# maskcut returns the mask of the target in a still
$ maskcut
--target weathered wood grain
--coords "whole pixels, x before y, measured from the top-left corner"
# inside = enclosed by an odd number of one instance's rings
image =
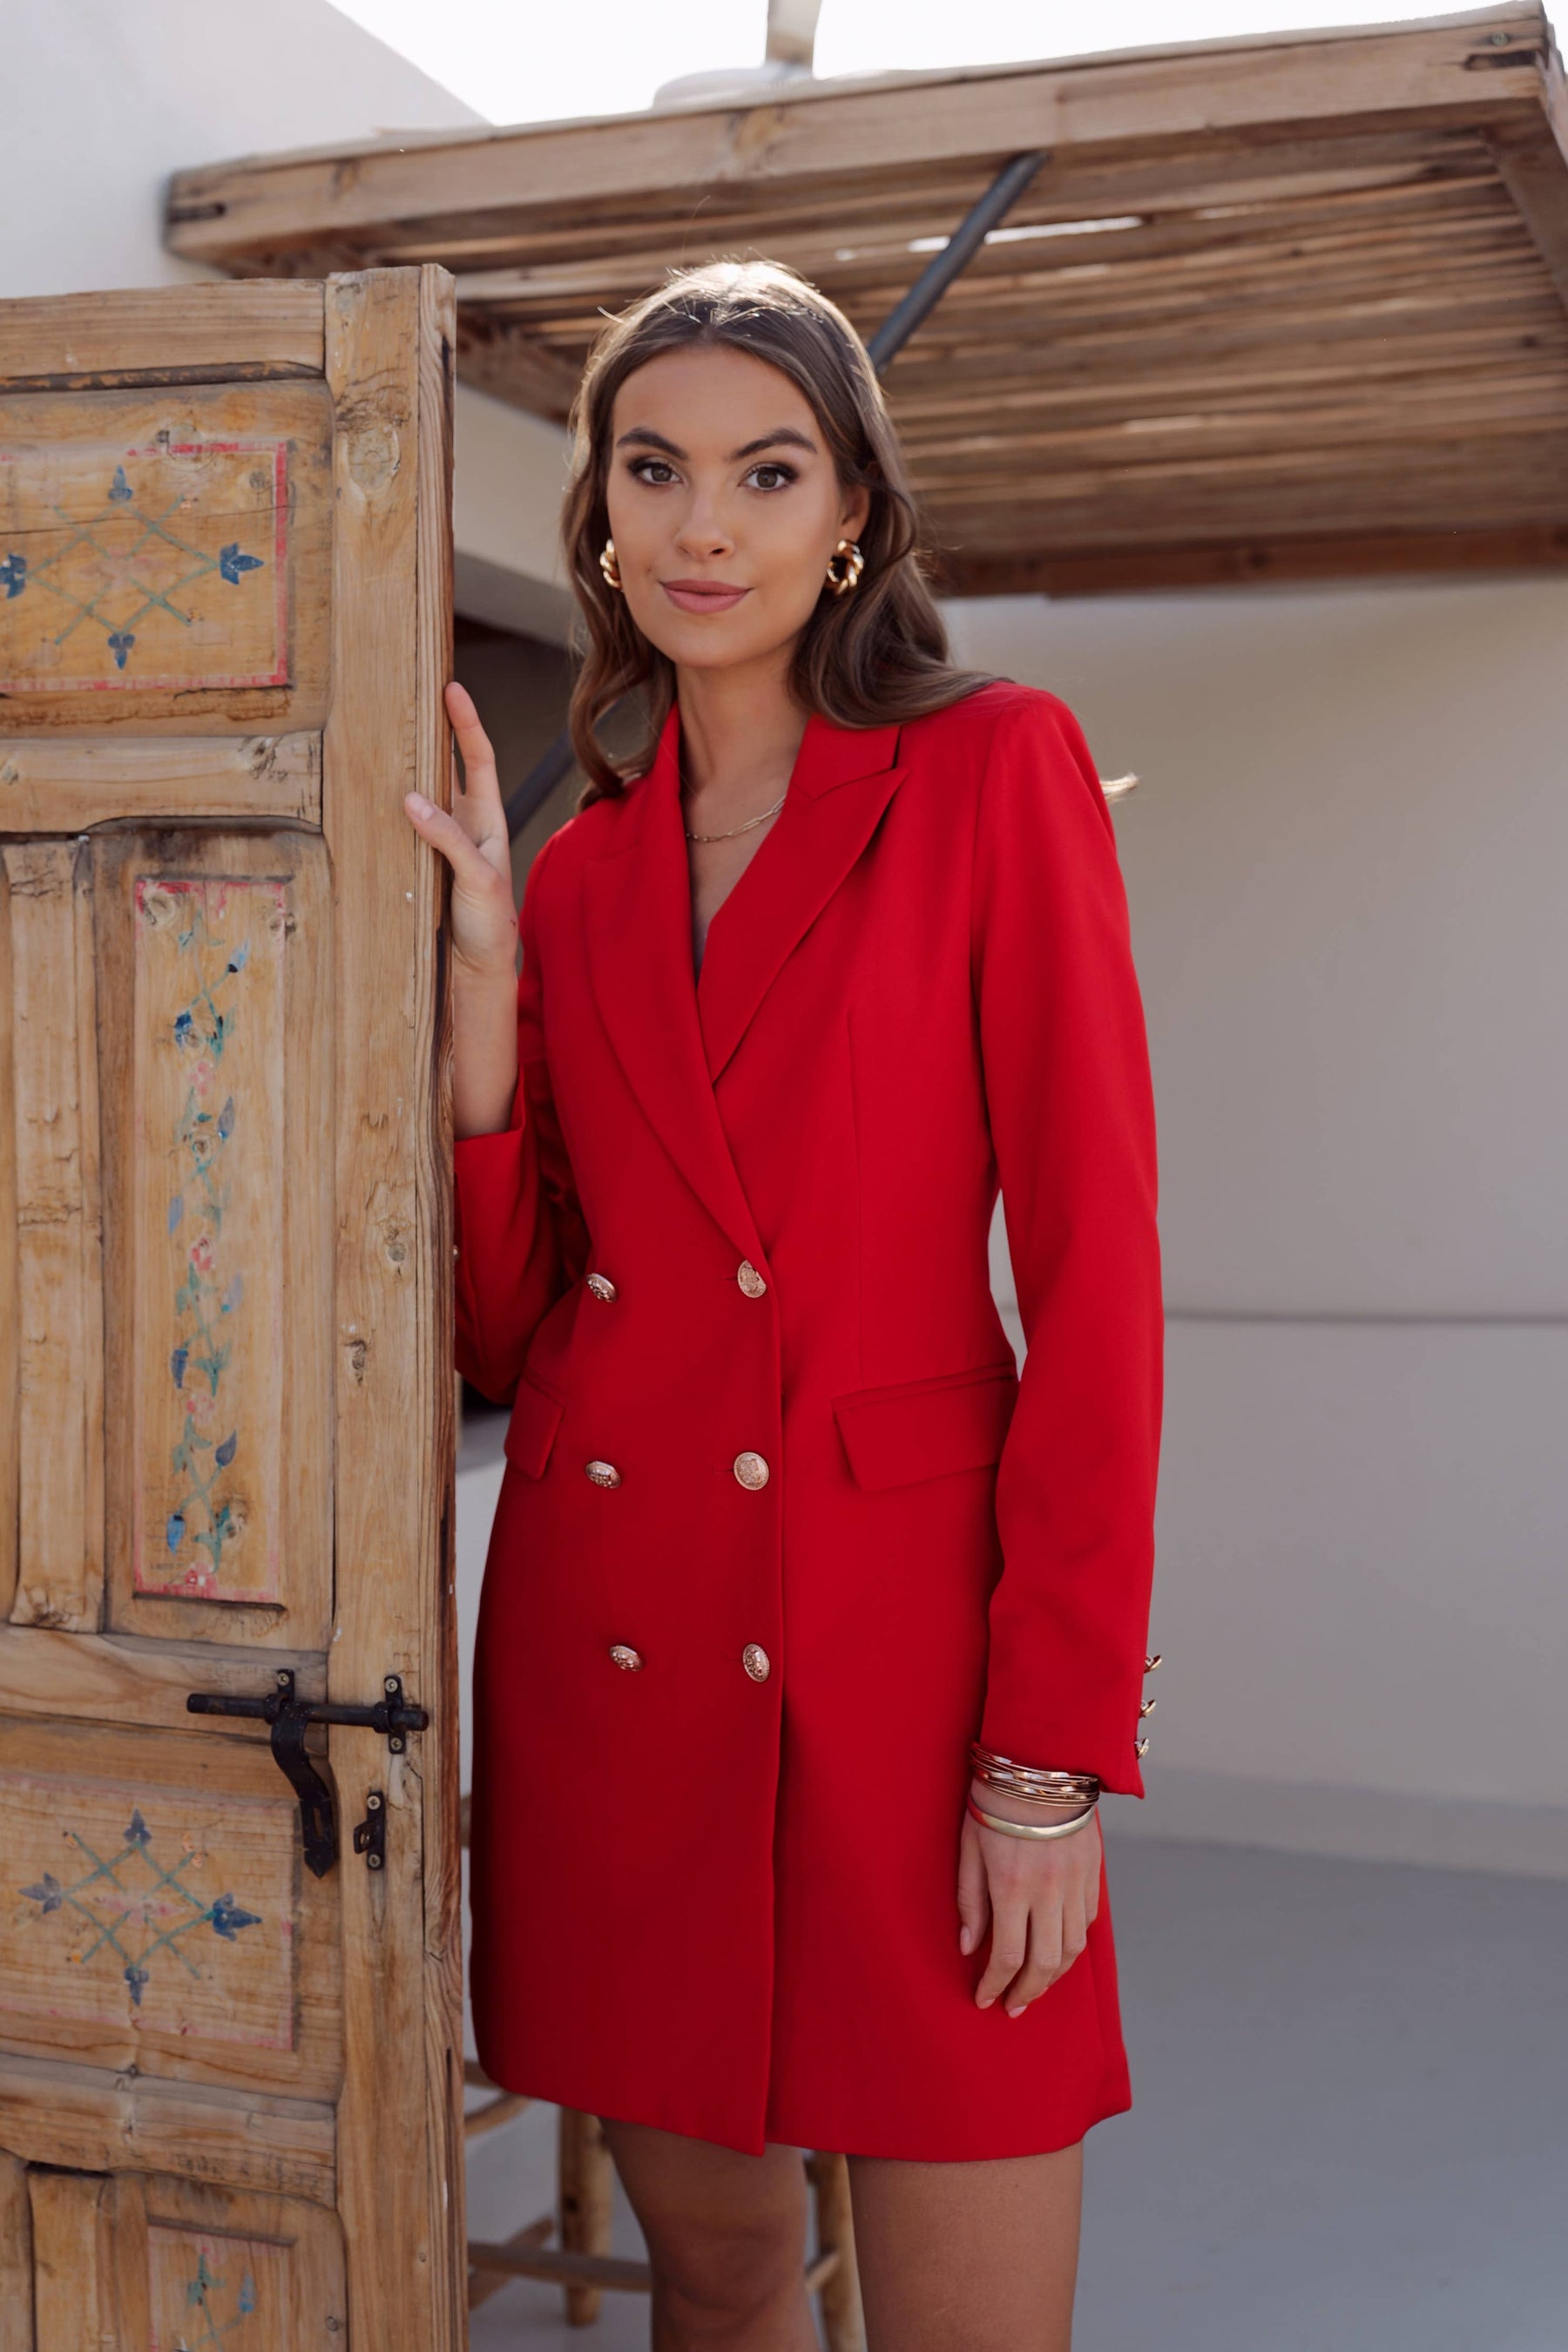
[[[0,738],[0,825],[7,834],[82,832],[95,825],[142,819],[242,818],[319,827],[321,814],[321,739],[314,732],[279,736],[156,739],[113,737],[107,740],[71,736]]]
[[[324,821],[335,888],[338,1107],[336,1620],[330,1670],[333,1696],[365,1697],[398,1671],[411,1697],[437,1710],[449,1704],[450,1516],[453,1474],[446,1163],[438,944],[443,894],[432,857],[405,824],[401,795],[416,782],[445,795],[447,767],[437,700],[446,595],[447,354],[421,357],[447,295],[444,274],[369,273],[328,283],[327,374],[338,409],[334,701],[325,740]],[[456,2327],[450,2174],[459,2142],[460,2069],[441,2056],[461,2047],[449,2007],[457,1983],[455,1927],[442,1844],[456,1832],[456,1778],[427,1732],[400,1760],[369,1733],[336,1730],[331,1751],[345,1807],[382,1787],[388,1805],[386,1868],[346,1874],[343,1886],[347,2011],[344,2090],[339,2111],[342,2196],[355,2340],[384,2352],[444,2352]],[[427,1917],[422,1841],[436,1835],[437,1885]],[[387,2051],[435,2051],[425,2067],[386,2064]]]
[[[28,2175],[34,2263],[32,2288],[37,2352],[83,2352],[83,2347],[117,2344],[120,2338],[116,2292],[112,2183],[101,2175],[36,2170]]]
[[[310,1650],[325,1648],[331,1622],[331,913],[325,845],[313,834],[173,830],[106,835],[96,843],[107,1261],[115,1270],[107,1329],[110,1622],[129,1631]]]
[[[256,736],[320,726],[328,697],[331,415],[323,386],[305,383],[0,395],[0,734],[70,731]]]
[[[321,375],[323,349],[322,291],[319,281],[251,279],[230,285],[195,283],[176,288],[121,289],[0,302],[0,376],[15,389],[61,389]]]
[[[342,1963],[339,1874],[319,1880],[301,1867],[298,1809],[291,1789],[263,1745],[205,1735],[34,1719],[0,1719],[0,1812],[6,1822],[8,1900],[0,1913],[0,2048],[37,2057],[63,2056],[142,2076],[327,2099],[341,2078]]]
[[[326,1696],[325,1666],[321,1654],[269,1647],[263,1663],[249,1645],[158,1639],[132,1634],[62,1633],[34,1625],[0,1625],[0,1713],[47,1717],[74,1716],[100,1724],[176,1730],[265,1746],[268,1730],[264,1723],[240,1718],[192,1717],[185,1709],[185,1695],[196,1689],[242,1696],[258,1695],[279,1666],[293,1669],[300,1696],[321,1699]],[[314,1729],[309,1737],[324,1755],[327,1733]]]
[[[0,2053],[0,2145],[29,2164],[61,2167],[77,2172],[147,2170],[332,2205],[336,2195],[332,2108],[326,2103],[155,2081],[69,2062]]]
[[[9,877],[4,856],[0,856],[0,1618],[8,1618],[16,1599],[19,1561],[19,1475],[20,1364],[18,1346],[18,1229],[16,1214],[16,1081],[13,1047],[15,1024]]]
[[[748,107],[727,101],[588,121],[374,143],[310,155],[219,164],[177,173],[171,184],[166,236],[174,250],[222,266],[348,236],[364,240],[387,226],[505,212],[519,219],[589,205],[605,209],[668,193],[686,205],[697,189],[831,176],[843,184],[975,157],[1001,161],[1022,149],[1148,145],[1234,129],[1398,116],[1426,122],[1507,116],[1540,102],[1528,72],[1474,73],[1468,60],[1497,38],[1541,55],[1549,37],[1539,9],[1509,7],[1394,28],[1360,27],[1326,36],[1251,36],[1150,52],[777,89]]]
[[[31,2210],[26,2168],[16,2156],[0,2147],[0,2352],[37,2352],[33,2323],[33,2256]]]
[[[11,988],[16,1294],[15,1333],[18,1480],[17,1567],[11,1621],[90,1632],[100,1623],[103,1584],[103,1428],[99,1109],[89,860],[79,845],[48,841],[5,845]]]

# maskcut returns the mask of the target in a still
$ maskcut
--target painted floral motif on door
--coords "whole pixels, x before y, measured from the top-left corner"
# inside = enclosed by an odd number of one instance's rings
[[[287,2049],[294,2042],[294,1912],[298,1840],[296,1815],[285,1794],[276,1801],[165,1788],[141,1794],[123,1784],[0,1769],[0,1802],[6,1823],[3,1898],[0,1902],[0,2014],[149,2028],[193,2040]]]
[[[284,966],[290,920],[287,882],[141,876],[135,881],[136,1412],[133,1571],[136,1591],[235,1602],[278,1600],[283,1307]]]
[[[285,2274],[288,2252],[284,2245],[235,2236],[202,2233],[153,2222],[148,2228],[150,2352],[279,2352],[292,2342]]]
[[[288,447],[281,440],[180,440],[162,434],[145,446],[61,442],[0,447],[0,691],[121,692],[270,686],[288,683]]]

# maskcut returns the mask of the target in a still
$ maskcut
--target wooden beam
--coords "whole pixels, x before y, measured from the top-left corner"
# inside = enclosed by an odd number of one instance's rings
[[[961,162],[985,172],[1013,152],[1043,146],[1061,156],[1110,149],[1135,152],[1268,128],[1496,121],[1541,110],[1552,39],[1540,6],[1508,6],[1400,26],[1235,39],[1043,65],[777,87],[751,107],[722,103],[476,134],[374,142],[340,150],[212,165],[174,175],[165,232],[174,251],[222,266],[245,257],[365,235],[386,224],[437,223],[481,214],[547,220],[574,206],[599,209],[707,188],[781,187],[828,177],[846,186]]]
[[[1564,308],[1568,310],[1568,163],[1546,123],[1499,130],[1488,134],[1487,144],[1501,180],[1525,224]]]
[[[953,597],[1037,593],[1055,598],[1283,583],[1568,569],[1568,523],[1506,530],[1338,537],[1068,554],[948,559],[935,584],[939,593]]]
[[[10,392],[321,376],[324,362],[323,294],[320,283],[255,279],[237,284],[190,284],[174,307],[167,289],[102,291],[0,305],[0,374]]]

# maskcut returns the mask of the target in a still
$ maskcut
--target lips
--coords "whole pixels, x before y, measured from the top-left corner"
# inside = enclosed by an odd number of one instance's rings
[[[734,608],[750,592],[748,588],[732,586],[726,583],[691,580],[662,581],[660,586],[670,602],[684,612],[705,614],[727,612]]]

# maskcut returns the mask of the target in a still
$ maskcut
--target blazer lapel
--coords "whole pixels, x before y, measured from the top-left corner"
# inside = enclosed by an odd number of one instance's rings
[[[896,725],[855,730],[837,727],[814,713],[807,720],[783,810],[751,863],[709,927],[696,999],[709,1078],[715,1083],[734,1053],[779,970],[858,860],[906,771],[894,764],[900,735]]]
[[[647,775],[631,786],[607,853],[585,867],[588,961],[595,1000],[626,1075],[667,1151],[742,1255],[763,1263],[765,1257],[720,1120],[699,1026],[692,959],[690,886],[679,792],[677,714],[672,709]]]

